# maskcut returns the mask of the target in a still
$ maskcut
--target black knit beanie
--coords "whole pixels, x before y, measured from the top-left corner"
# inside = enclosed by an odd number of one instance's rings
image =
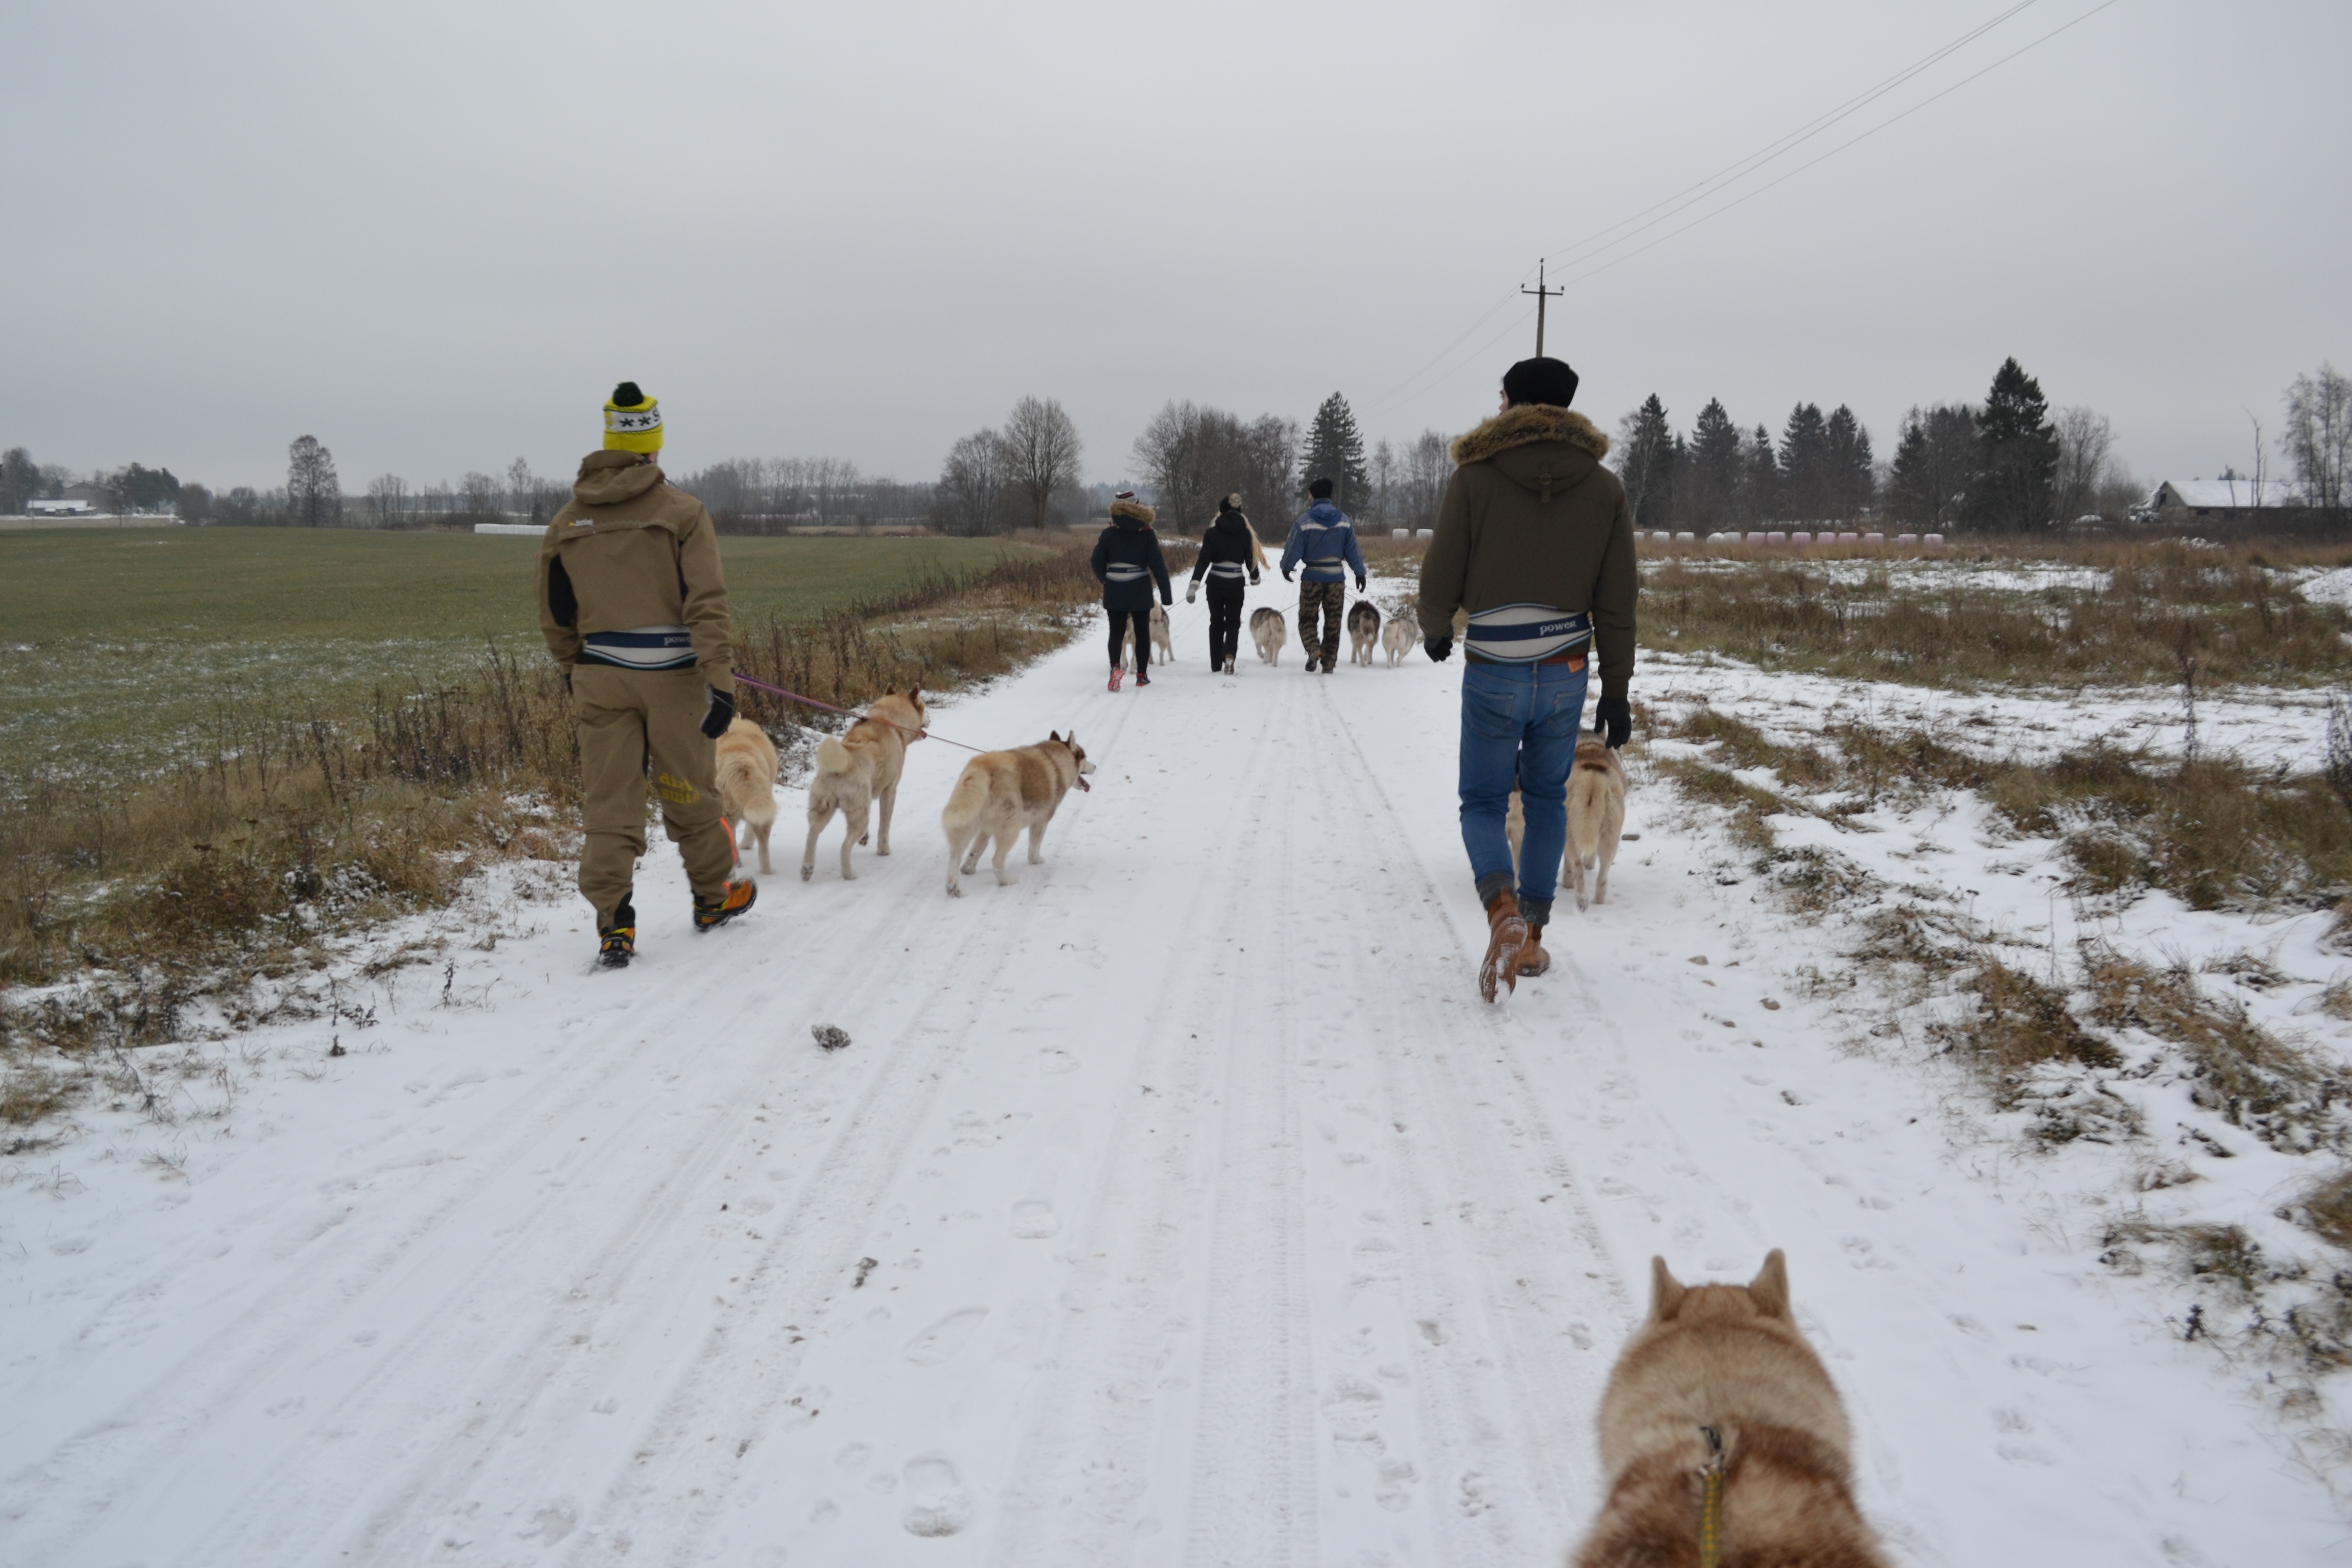
[[[1502,391],[1513,405],[1544,405],[1565,408],[1571,404],[1580,378],[1566,363],[1548,356],[1523,360],[1511,366],[1502,378]]]

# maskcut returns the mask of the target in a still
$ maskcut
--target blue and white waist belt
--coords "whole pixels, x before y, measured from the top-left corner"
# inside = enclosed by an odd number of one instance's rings
[[[578,661],[640,671],[664,671],[693,668],[698,661],[691,644],[690,631],[684,626],[667,626],[587,634]]]
[[[1244,576],[1244,568],[1239,563],[1221,561],[1211,563],[1207,569],[1207,574],[1213,577],[1241,578]]]
[[[1565,612],[1539,604],[1517,604],[1483,610],[1471,616],[1465,647],[1467,652],[1494,662],[1522,664],[1538,662],[1570,652],[1590,642],[1591,635],[1591,615],[1581,612]]]
[[[1110,564],[1105,568],[1105,579],[1107,583],[1118,584],[1127,584],[1149,578],[1150,573],[1145,566],[1123,563]]]

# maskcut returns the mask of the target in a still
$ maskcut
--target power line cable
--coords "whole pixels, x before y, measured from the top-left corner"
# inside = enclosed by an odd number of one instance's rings
[[[1632,251],[1569,276],[1562,286],[1593,277],[1731,210],[1791,179],[1924,109],[2116,4],[2119,0],[2102,0],[2099,5],[1955,83],[1760,186],[1741,195]]]
[[[2021,0],[2017,5],[1963,34],[1821,116],[1760,149],[1641,212],[1574,242],[1567,248],[1571,252],[1595,246],[1595,242],[1645,217],[1651,219],[1616,239],[1596,247],[1586,256],[1567,255],[1567,265],[1574,266],[1632,237],[1717,192],[1712,189],[1746,177],[1852,116],[2035,4],[2039,0]]]
[[[1821,132],[2032,6],[2039,0],[2019,0],[2018,4],[1971,28],[1842,103],[1732,163],[1655,204],[1571,244],[1571,252],[1678,202],[1677,212],[1701,197],[1693,195],[1725,183],[1737,171],[1741,177]],[[1431,359],[1368,405],[1369,409],[1381,407],[1454,353],[1455,349],[1516,298],[1517,287],[1537,269],[1529,268],[1500,297]],[[1570,264],[1591,257],[1570,258]],[[1653,222],[1675,216],[1670,211]]]
[[[1753,173],[1844,120],[2039,2],[2023,0],[1969,29],[1831,110],[1690,186],[1575,243],[1572,251],[1639,222],[1641,226],[1577,259],[1589,260],[1721,191],[1720,186]],[[2103,4],[1775,180],[1619,258],[1626,260],[1780,184],[1924,108],[2115,4],[2116,0],[2104,0]],[[1366,405],[1367,414],[1389,406],[1444,360],[1517,295],[1516,288],[1493,304],[1427,363]],[[1518,324],[1517,321],[1435,377],[1438,382],[1448,379]],[[1593,276],[1617,263],[1613,261],[1571,274],[1569,282]]]

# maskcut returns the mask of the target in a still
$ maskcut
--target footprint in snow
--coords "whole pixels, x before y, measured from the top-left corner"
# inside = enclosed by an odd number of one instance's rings
[[[942,1537],[956,1534],[971,1523],[976,1508],[972,1493],[963,1486],[954,1465],[944,1454],[933,1452],[917,1456],[907,1462],[902,1472],[908,1497],[901,1520],[907,1531],[919,1537]]]
[[[1009,1232],[1014,1238],[1028,1239],[1050,1238],[1058,1233],[1059,1222],[1049,1202],[1033,1199],[1018,1201],[1013,1205]]]
[[[903,1349],[906,1358],[919,1366],[931,1366],[945,1363],[962,1350],[990,1313],[986,1306],[971,1306],[954,1311],[913,1337]]]

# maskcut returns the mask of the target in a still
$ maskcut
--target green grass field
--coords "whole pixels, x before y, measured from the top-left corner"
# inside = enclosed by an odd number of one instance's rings
[[[220,702],[273,705],[299,717],[346,718],[365,710],[375,689],[426,685],[477,668],[490,642],[527,659],[542,657],[531,584],[535,538],[340,530],[162,528],[132,531],[56,530],[0,533],[0,773],[77,775],[89,767],[144,773],[203,742]],[[929,569],[975,570],[1022,546],[972,540],[724,537],[720,545],[738,624],[813,616],[890,591]]]

